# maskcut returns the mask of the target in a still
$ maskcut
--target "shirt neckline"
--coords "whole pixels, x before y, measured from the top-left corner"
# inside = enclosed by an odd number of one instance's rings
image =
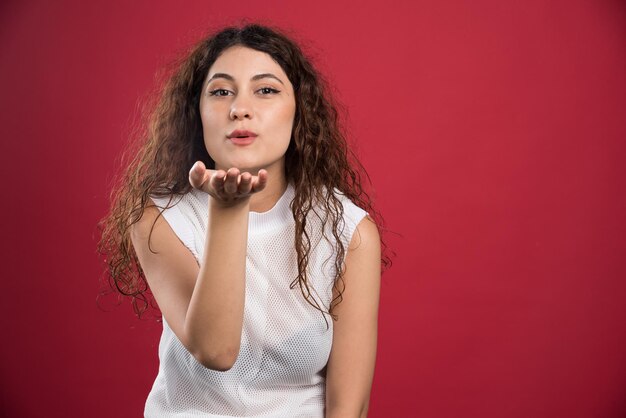
[[[295,194],[295,189],[289,182],[286,189],[277,201],[272,208],[264,212],[255,212],[251,211],[249,214],[249,232],[260,233],[270,231],[285,225],[286,222],[293,219],[293,217],[290,205]]]
[[[248,230],[249,234],[264,233],[284,226],[286,222],[293,220],[293,217],[290,205],[295,195],[295,187],[289,182],[284,192],[271,209],[264,212],[259,212],[249,211],[249,221]],[[196,189],[192,189],[198,196],[205,206],[208,212],[208,193]]]

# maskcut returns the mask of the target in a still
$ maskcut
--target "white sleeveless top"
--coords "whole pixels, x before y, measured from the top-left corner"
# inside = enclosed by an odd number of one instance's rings
[[[333,320],[327,315],[328,327],[320,311],[314,308],[304,299],[298,285],[292,289],[288,286],[297,276],[297,257],[295,249],[295,224],[290,207],[294,194],[294,186],[290,185],[272,209],[264,213],[250,212],[247,249],[244,315],[239,356],[232,368],[225,372],[207,369],[190,354],[163,319],[163,331],[159,346],[159,371],[145,405],[144,417],[323,417],[325,405],[325,370],[332,344]],[[208,194],[194,189],[181,197],[175,197],[172,202],[176,206],[163,210],[169,198],[153,198],[171,228],[200,264],[204,250],[208,215]],[[335,247],[323,238],[321,220],[311,211],[307,219],[307,226],[311,240],[308,280],[314,296],[323,309],[328,309],[332,296],[332,288],[335,275]],[[357,225],[367,213],[338,192],[344,208],[344,219],[341,237],[346,250]],[[330,225],[326,225],[326,237],[332,237]]]

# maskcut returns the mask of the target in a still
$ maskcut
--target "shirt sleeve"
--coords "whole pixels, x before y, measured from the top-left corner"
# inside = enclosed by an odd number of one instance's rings
[[[184,204],[182,196],[178,197],[174,197],[168,207],[169,197],[158,197],[152,196],[150,197],[157,207],[166,221],[170,226],[176,235],[183,244],[194,256],[199,261],[199,255],[196,250],[195,240],[192,226],[181,209]]]
[[[366,211],[355,204],[344,195],[338,195],[342,203],[344,211],[344,227],[341,235],[344,246],[347,249],[350,243],[358,225],[364,217],[368,215]]]

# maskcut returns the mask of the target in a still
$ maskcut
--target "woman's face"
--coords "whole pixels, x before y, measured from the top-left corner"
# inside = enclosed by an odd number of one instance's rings
[[[284,176],[284,158],[291,136],[296,107],[293,87],[281,67],[266,53],[240,46],[235,46],[225,50],[217,59],[209,70],[204,84],[200,100],[200,110],[205,147],[216,164],[216,169],[227,170],[232,167],[255,174],[262,168],[266,169],[270,178],[276,175]]]

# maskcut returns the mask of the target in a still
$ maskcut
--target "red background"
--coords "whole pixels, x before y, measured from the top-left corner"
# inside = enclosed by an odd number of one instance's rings
[[[158,323],[136,319],[127,303],[103,313],[95,303],[102,267],[96,255],[97,222],[107,211],[110,182],[140,100],[153,87],[155,72],[207,30],[245,17],[293,30],[311,52],[349,110],[349,129],[372,179],[377,201],[391,231],[387,240],[397,254],[394,266],[383,278],[378,359],[369,417],[626,417],[626,184],[626,4],[615,0],[524,1],[298,2],[258,2],[66,1],[3,2],[0,6],[0,140],[4,187],[1,313],[1,407],[7,417],[138,417],[157,371]]]

